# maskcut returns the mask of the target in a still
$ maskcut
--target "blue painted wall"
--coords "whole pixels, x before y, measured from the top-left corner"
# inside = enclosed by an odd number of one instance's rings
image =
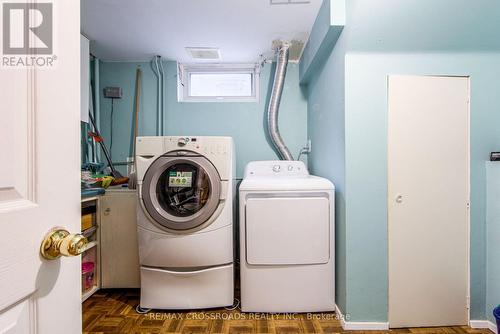
[[[490,310],[486,308],[486,179],[484,164],[490,151],[500,149],[500,134],[495,125],[500,123],[500,98],[498,92],[500,85],[500,40],[495,35],[500,29],[500,2],[481,0],[472,2],[465,0],[378,0],[347,0],[346,25],[337,43],[325,62],[311,77],[308,86],[308,132],[313,141],[313,152],[309,158],[312,172],[329,178],[337,184],[337,261],[337,297],[340,308],[353,321],[387,321],[387,126],[387,106],[386,77],[391,74],[471,75],[471,319],[485,319]]]
[[[349,51],[361,51],[386,53],[391,52],[425,53],[432,52],[491,52],[500,50],[500,41],[497,37],[497,33],[500,27],[500,5],[499,1],[483,0],[403,0],[379,0],[375,1],[365,0],[347,0],[347,21],[343,33],[347,39]]]
[[[257,160],[276,160],[277,156],[267,140],[264,129],[266,108],[275,68],[274,64],[266,64],[260,74],[260,102],[224,102],[206,103],[177,101],[177,66],[175,62],[166,62],[167,81],[166,86],[166,94],[165,135],[206,135],[231,136],[235,139],[237,162],[237,177],[241,179],[246,162]],[[119,86],[123,88],[123,98],[114,100],[113,142],[112,153],[113,161],[124,161],[131,154],[132,140],[131,141],[136,67],[140,66],[143,72],[141,107],[139,121],[139,135],[156,135],[156,91],[156,80],[149,63],[115,62],[100,62],[100,87]],[[302,89],[299,85],[299,68],[297,64],[289,64],[279,115],[280,130],[294,157],[307,142],[307,103]],[[111,100],[103,97],[101,88],[101,130],[108,146],[110,142],[110,126]]]
[[[500,162],[486,162],[487,188],[487,240],[487,280],[486,284],[487,294],[486,306],[487,314],[487,318],[495,324],[495,320],[492,311],[496,306],[500,305],[500,217]]]
[[[347,210],[349,217],[349,242],[348,253],[357,259],[363,259],[353,264],[349,292],[354,305],[360,305],[356,311],[364,321],[376,310],[387,309],[387,130],[387,76],[391,74],[431,75],[450,75],[471,76],[471,122],[470,126],[471,150],[471,319],[485,319],[486,273],[485,249],[486,241],[486,176],[483,163],[489,158],[489,152],[498,150],[500,143],[500,132],[496,126],[500,121],[500,97],[497,92],[500,85],[500,54],[456,54],[348,54],[346,62],[346,71],[350,74],[346,80],[346,131],[349,135],[346,139],[347,154],[346,163],[348,191]],[[370,289],[375,304],[370,307],[364,302],[366,285],[373,281],[381,282]],[[364,159],[370,162],[369,167],[358,162]],[[371,277],[359,273],[366,273],[367,267]]]
[[[311,76],[307,87],[308,97],[308,134],[312,144],[312,151],[309,156],[309,168],[311,173],[328,178],[335,184],[335,223],[336,299],[336,303],[347,317],[347,285],[349,284],[347,276],[347,259],[349,255],[346,251],[347,238],[345,202],[346,191],[345,176],[346,172],[345,167],[345,97],[345,47],[344,38],[341,37],[334,50],[330,49],[324,52],[331,52],[331,56],[326,58],[326,62],[316,65],[317,74]]]

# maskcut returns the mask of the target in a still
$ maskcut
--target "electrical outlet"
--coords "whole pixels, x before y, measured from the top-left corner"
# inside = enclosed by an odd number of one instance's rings
[[[311,139],[308,139],[306,147],[307,153],[310,153],[312,150],[312,143]]]

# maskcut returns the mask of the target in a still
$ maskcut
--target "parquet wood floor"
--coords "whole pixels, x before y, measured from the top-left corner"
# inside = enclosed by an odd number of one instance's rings
[[[181,333],[185,334],[198,333],[222,333],[226,334],[247,333],[271,333],[275,334],[308,333],[374,334],[389,333],[442,334],[492,334],[487,330],[480,330],[467,327],[419,328],[384,331],[344,331],[333,313],[311,314],[299,314],[279,315],[242,313],[238,310],[230,311],[223,309],[215,309],[192,312],[181,311],[177,312],[161,311],[154,311],[145,315],[137,314],[135,308],[139,300],[139,290],[135,289],[100,290],[83,303],[83,333],[101,334],[129,333],[168,334]]]

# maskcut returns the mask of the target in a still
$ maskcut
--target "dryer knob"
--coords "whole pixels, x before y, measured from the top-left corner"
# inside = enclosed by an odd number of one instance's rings
[[[281,167],[279,166],[281,165],[274,165],[273,167],[273,171],[277,173],[280,172]]]
[[[182,147],[186,145],[187,143],[187,142],[186,138],[179,138],[178,141],[178,146],[181,146]]]

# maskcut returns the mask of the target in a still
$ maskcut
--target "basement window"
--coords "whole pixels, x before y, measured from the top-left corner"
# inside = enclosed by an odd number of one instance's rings
[[[182,102],[258,102],[259,80],[259,74],[255,65],[218,65],[207,64],[205,65],[179,65],[178,74],[178,100]]]

